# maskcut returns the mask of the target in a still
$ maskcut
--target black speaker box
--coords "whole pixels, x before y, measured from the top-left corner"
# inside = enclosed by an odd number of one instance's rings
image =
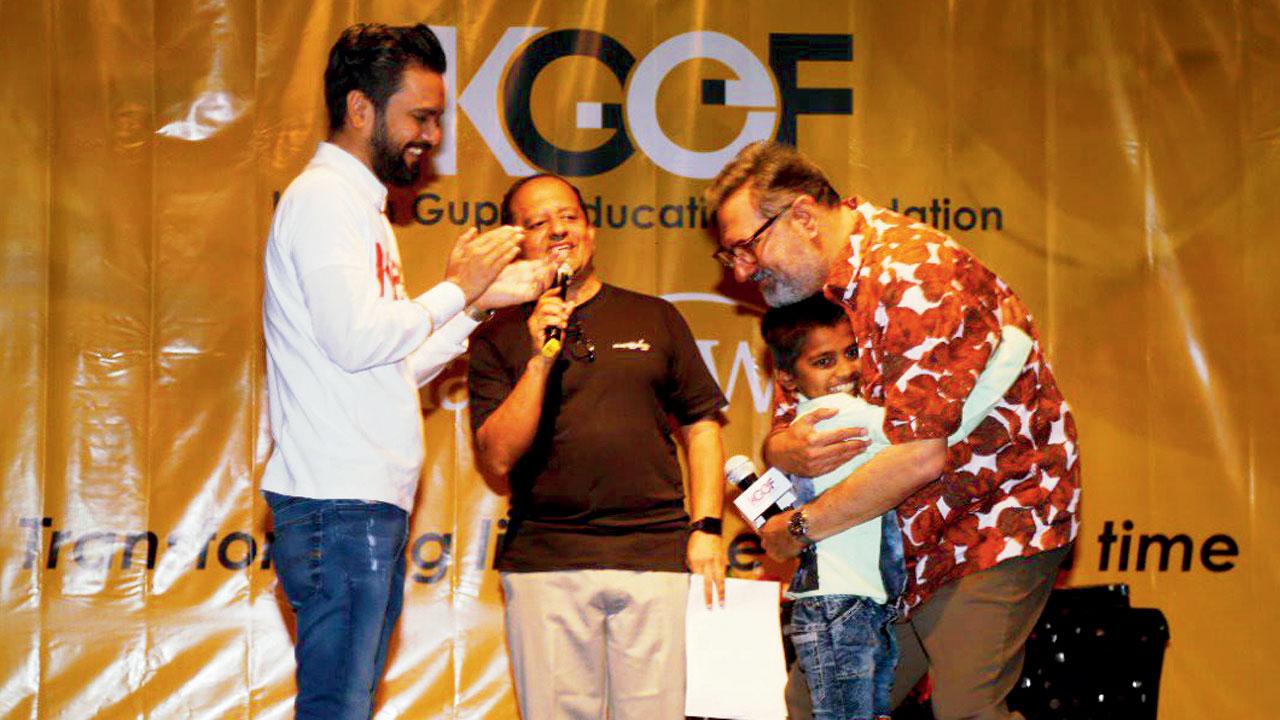
[[[1131,608],[1128,585],[1117,584],[1054,590],[1027,644],[1022,676],[1008,698],[1009,708],[1019,710],[1030,720],[1155,720],[1164,652],[1170,636],[1166,619],[1159,609]]]

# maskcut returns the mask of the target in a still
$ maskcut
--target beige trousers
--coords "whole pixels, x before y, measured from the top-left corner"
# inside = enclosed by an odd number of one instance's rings
[[[1004,720],[1024,718],[1020,713],[1009,711],[1004,700],[1021,674],[1025,643],[1042,611],[1068,547],[1023,558],[1010,559],[984,571],[970,574],[945,586],[912,613],[909,620],[896,626],[900,657],[894,682],[893,702],[896,707],[927,670],[931,674],[933,711],[937,720]]]
[[[684,573],[611,570],[574,570],[530,573],[505,572],[501,575],[505,601],[506,631],[518,702],[523,720],[675,720],[684,718],[685,687],[685,614],[690,576]]]

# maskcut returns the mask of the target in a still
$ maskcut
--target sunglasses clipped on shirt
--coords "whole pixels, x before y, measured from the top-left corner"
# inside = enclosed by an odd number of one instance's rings
[[[570,323],[565,332],[566,343],[565,354],[573,361],[587,363],[593,363],[596,359],[596,349],[593,341],[586,336],[579,323]]]

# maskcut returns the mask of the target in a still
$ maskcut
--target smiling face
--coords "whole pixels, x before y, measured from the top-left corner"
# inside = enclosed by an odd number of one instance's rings
[[[540,177],[522,184],[510,200],[510,208],[513,221],[525,230],[523,250],[525,258],[534,259],[548,257],[556,264],[566,260],[573,269],[576,282],[592,275],[595,244],[594,228],[589,223],[577,195],[569,185],[556,177]]]
[[[807,331],[792,371],[778,370],[783,386],[811,398],[833,393],[844,393],[855,394],[860,368],[857,342],[852,329],[847,321],[828,326],[814,326]]]
[[[419,65],[413,64],[405,67],[399,88],[388,100],[384,108],[376,113],[375,123],[370,142],[370,160],[374,173],[385,185],[410,186],[418,180],[422,158],[440,142],[442,136],[441,117],[445,108],[445,88],[442,76]]]
[[[740,282],[751,281],[757,283],[766,302],[773,307],[789,305],[820,291],[827,275],[827,266],[821,250],[821,243],[816,233],[807,232],[802,212],[795,210],[782,215],[760,235],[750,252],[740,254],[733,267],[735,278]],[[730,249],[744,245],[770,217],[761,214],[752,201],[749,187],[744,185],[724,199],[717,212],[721,248]]]

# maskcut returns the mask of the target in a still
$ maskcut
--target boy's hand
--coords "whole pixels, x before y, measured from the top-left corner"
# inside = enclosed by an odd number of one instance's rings
[[[815,423],[837,415],[837,410],[830,408],[821,408],[796,420],[786,427],[775,431],[766,439],[765,456],[772,465],[786,472],[807,477],[818,477],[834,470],[866,449],[870,442],[862,439],[867,434],[863,428],[848,428],[820,431],[814,428]]]

